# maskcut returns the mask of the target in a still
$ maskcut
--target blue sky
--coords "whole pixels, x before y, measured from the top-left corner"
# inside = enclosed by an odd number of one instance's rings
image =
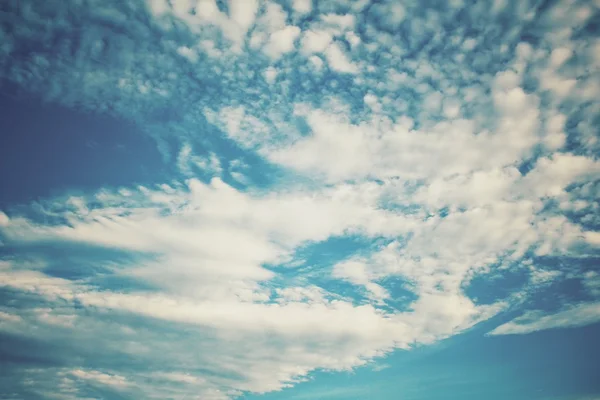
[[[599,400],[600,320],[600,144],[598,136],[600,81],[599,1],[484,1],[210,0],[20,1],[3,2],[0,12],[0,395],[1,399],[375,399],[480,399]]]

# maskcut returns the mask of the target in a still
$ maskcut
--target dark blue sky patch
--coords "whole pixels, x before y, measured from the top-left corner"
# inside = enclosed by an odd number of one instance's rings
[[[550,313],[559,311],[568,305],[586,301],[595,300],[586,291],[580,279],[578,278],[557,280],[541,290],[533,290],[529,295],[526,305],[530,308]]]
[[[144,253],[134,252],[79,243],[54,241],[48,242],[38,242],[34,244],[13,244],[0,247],[0,255],[11,258],[24,256],[32,261],[41,260],[43,266],[42,271],[51,276],[71,280],[82,280],[89,279],[99,276],[112,274],[117,271],[131,267],[139,263],[154,259],[155,255]]]
[[[135,183],[150,184],[164,181],[164,167],[154,141],[141,133],[132,124],[107,117],[69,110],[56,105],[44,104],[33,98],[21,96],[17,99],[2,95],[0,99],[0,187],[0,207],[4,208],[15,203],[25,203],[69,190],[93,191],[105,186],[112,187]]]
[[[600,264],[600,256],[589,255],[584,257],[570,256],[556,256],[552,257],[548,256],[543,257],[539,257],[534,260],[535,265],[543,269],[552,270],[558,270],[570,276],[579,276],[588,271],[597,269]]]
[[[511,268],[500,271],[495,270],[493,274],[479,274],[474,277],[463,290],[467,296],[473,300],[475,304],[483,305],[486,304],[492,304],[497,301],[505,299],[511,294],[521,289],[528,282],[529,272],[524,268]]]
[[[372,248],[378,245],[371,240],[362,236],[356,235],[349,235],[347,236],[333,236],[323,241],[314,243],[308,243],[296,249],[294,255],[294,260],[304,260],[302,266],[320,269],[331,267],[335,264],[351,256],[359,254],[367,256]]]
[[[410,283],[401,277],[389,277],[377,282],[381,284],[385,288],[386,288],[389,294],[389,299],[386,300],[386,304],[390,306],[392,310],[405,311],[410,308],[410,304],[414,301],[418,299],[418,297],[415,293]]]
[[[51,341],[38,339],[2,332],[0,332],[0,364],[4,368],[23,366],[33,368],[44,368],[64,366],[68,365],[73,360],[69,360],[70,355],[64,353]]]

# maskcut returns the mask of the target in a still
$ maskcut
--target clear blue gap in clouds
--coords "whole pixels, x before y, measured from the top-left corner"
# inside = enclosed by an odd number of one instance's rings
[[[115,187],[134,184],[149,185],[163,182],[168,175],[170,167],[165,165],[153,139],[146,135],[133,123],[104,114],[80,111],[45,102],[38,97],[23,93],[13,94],[9,85],[4,85],[4,92],[0,97],[0,107],[2,114],[0,121],[0,187],[0,203],[2,207],[29,202],[70,191],[84,193],[103,187]]]

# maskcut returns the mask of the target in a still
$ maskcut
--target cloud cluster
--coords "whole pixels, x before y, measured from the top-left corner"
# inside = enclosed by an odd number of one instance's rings
[[[412,323],[409,316],[386,312],[370,305],[310,286],[286,286],[279,290],[269,285],[275,273],[262,265],[286,262],[291,250],[306,241],[318,241],[349,230],[379,233],[383,224],[390,224],[396,218],[396,233],[405,228],[406,219],[369,206],[374,197],[365,186],[360,192],[348,187],[329,190],[322,194],[286,193],[251,196],[237,191],[216,178],[209,186],[192,179],[185,188],[162,187],[158,190],[141,189],[136,193],[100,193],[101,207],[92,208],[90,203],[71,199],[61,215],[67,222],[54,225],[41,224],[22,217],[7,218],[1,233],[9,242],[26,248],[48,242],[60,247],[70,243],[153,255],[135,260],[134,265],[120,265],[107,272],[114,280],[133,278],[151,285],[152,291],[131,288],[125,292],[108,287],[98,288],[99,275],[93,279],[69,280],[8,263],[4,266],[0,280],[3,288],[36,298],[34,302],[20,298],[19,309],[8,309],[2,313],[3,320],[10,323],[9,329],[28,337],[24,330],[30,326],[59,327],[63,336],[65,330],[80,331],[90,319],[94,322],[103,315],[133,315],[168,322],[171,327],[187,325],[201,328],[195,347],[207,346],[214,341],[228,346],[217,353],[198,354],[198,363],[221,373],[225,371],[238,377],[225,380],[208,378],[202,374],[196,377],[204,382],[203,390],[217,389],[262,392],[279,389],[300,378],[316,368],[337,370],[355,367],[398,346],[403,347],[421,339],[421,327]],[[103,371],[76,374],[79,379],[98,381],[106,386],[111,381]],[[122,322],[113,340],[126,341],[136,328]],[[118,359],[148,355],[143,348],[120,349]],[[455,332],[459,327],[446,326],[431,335],[442,337]],[[129,371],[111,371],[112,376],[128,375],[128,379],[140,379]],[[183,353],[174,352],[167,362],[174,366]],[[119,380],[118,390],[127,391],[129,386]],[[87,311],[83,314],[74,309],[74,304]]]

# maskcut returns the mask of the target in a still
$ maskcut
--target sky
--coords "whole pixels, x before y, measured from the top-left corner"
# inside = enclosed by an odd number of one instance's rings
[[[0,398],[9,399],[333,400],[337,399],[410,400],[600,400],[600,310],[600,2],[588,0],[428,0],[8,0],[0,3]]]

